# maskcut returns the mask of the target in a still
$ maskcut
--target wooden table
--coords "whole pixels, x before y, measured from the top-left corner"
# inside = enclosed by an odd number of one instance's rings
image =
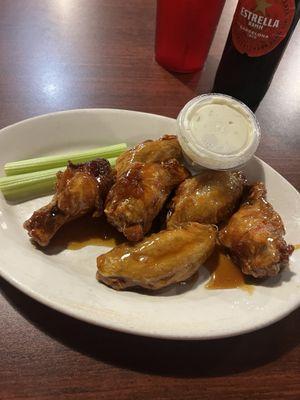
[[[299,310],[273,326],[254,333],[224,340],[199,342],[172,342],[131,336],[91,326],[60,314],[34,301],[2,280],[0,336],[0,398],[5,400],[14,399],[159,399],[300,399],[300,381]],[[0,0],[0,127],[5,126],[31,116],[65,109],[95,107],[107,107],[132,109],[174,117],[185,103],[197,94],[210,90],[237,1],[227,1],[204,71],[191,75],[171,74],[155,63],[153,53],[155,21],[155,0]],[[271,87],[257,112],[264,134],[258,154],[291,182],[295,187],[300,188],[300,45],[300,26],[298,26],[276,74]]]

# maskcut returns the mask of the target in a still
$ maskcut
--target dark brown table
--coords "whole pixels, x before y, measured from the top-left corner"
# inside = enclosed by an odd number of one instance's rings
[[[14,399],[163,399],[300,399],[300,347],[299,342],[300,314],[299,310],[272,326],[254,333],[224,340],[197,342],[174,342],[131,336],[88,325],[58,313],[36,302],[2,280],[0,336],[0,398],[5,400]],[[155,18],[155,0],[0,0],[0,128],[31,116],[64,109],[95,107],[106,107],[132,109],[175,117],[182,106],[198,93],[208,92],[211,88],[214,75],[223,48],[236,2],[228,0],[204,71],[191,75],[171,74],[155,63],[153,53]],[[257,112],[263,131],[263,138],[258,155],[285,176],[296,188],[300,189],[300,45],[300,26],[297,27],[269,91]]]

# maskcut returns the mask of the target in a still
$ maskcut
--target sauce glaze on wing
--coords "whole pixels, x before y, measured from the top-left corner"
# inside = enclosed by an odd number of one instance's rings
[[[185,281],[195,273],[211,254],[215,246],[217,231],[216,227],[211,225],[204,225],[196,223],[185,223],[178,227],[166,230],[153,234],[142,241],[135,244],[125,243],[117,246],[107,253],[99,256],[97,260],[97,265],[98,269],[97,276],[98,280],[117,290],[137,286],[153,290],[162,288],[174,283]]]
[[[175,226],[183,222],[188,222],[192,221],[201,223],[218,224],[226,219],[232,214],[238,203],[242,195],[246,179],[240,172],[206,170],[195,176],[188,178],[180,184],[171,203],[167,218],[167,227]]]
[[[126,151],[119,156],[116,162],[115,170],[116,170],[118,176],[122,175],[125,172],[130,169],[135,162],[147,163],[160,162],[166,161],[170,159],[175,159],[180,161],[182,157],[182,151],[178,141],[177,136],[173,135],[165,135],[157,140],[148,140],[133,147],[133,148]]]
[[[252,186],[246,199],[239,209],[230,219],[227,225],[220,231],[219,236],[220,243],[227,248],[237,264],[241,268],[243,273],[259,278],[276,275],[288,264],[289,256],[293,251],[293,246],[287,244],[283,238],[285,231],[283,223],[278,213],[274,210],[272,206],[266,199],[266,190],[264,184],[260,182]]]
[[[116,182],[109,192],[106,200],[105,209],[105,213],[109,222],[125,235],[128,240],[133,241],[141,240],[150,229],[153,221],[162,208],[168,196],[173,189],[189,175],[188,171],[176,160],[172,159],[165,162],[157,163],[134,163],[130,169],[117,178]]]
[[[51,239],[62,225],[74,219],[82,216],[93,211],[97,215],[101,215],[103,211],[103,203],[106,195],[114,181],[114,174],[108,161],[104,159],[98,159],[98,160],[76,165],[70,162],[64,172],[58,172],[57,177],[56,192],[53,198],[49,204],[34,212],[32,216],[24,223],[24,228],[27,230],[30,237],[41,246],[47,246]]]

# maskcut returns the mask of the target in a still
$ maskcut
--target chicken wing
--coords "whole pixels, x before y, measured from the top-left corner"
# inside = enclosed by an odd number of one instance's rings
[[[184,281],[191,277],[206,260],[210,255],[214,248],[216,240],[217,230],[214,226],[195,223],[186,223],[176,228],[163,231],[153,234],[137,244],[124,243],[116,247],[107,253],[99,256],[97,259],[97,279],[117,290],[137,286],[153,290],[162,288],[174,283]]]
[[[277,275],[280,271],[288,262],[289,256],[293,251],[293,246],[287,245],[283,237],[285,231],[282,220],[271,204],[265,200],[266,192],[264,183],[257,183],[251,187],[249,194],[245,201],[240,208],[231,218],[226,226],[219,232],[219,239],[222,245],[228,248],[237,265],[239,265],[245,274],[260,278],[263,277]]]
[[[90,212],[94,212],[100,215],[103,211],[103,203],[106,195],[113,183],[114,179],[114,174],[108,161],[103,159],[93,161],[76,165],[69,162],[68,166],[64,172],[58,172],[57,177],[56,192],[52,200],[49,204],[34,212],[32,216],[24,224],[24,228],[27,230],[30,237],[41,246],[47,246],[51,239],[62,225],[72,220]]]
[[[107,196],[105,207],[105,213],[109,222],[125,235],[128,240],[133,241],[141,240],[151,227],[153,220],[162,208],[168,196],[173,189],[189,175],[188,171],[176,160],[172,159],[161,163],[134,163],[130,169],[119,177]]]
[[[224,220],[231,215],[242,195],[245,183],[245,179],[240,172],[216,171],[204,171],[198,175],[187,179],[180,184],[172,201],[167,216],[167,227],[175,226],[183,222],[187,222],[192,221],[202,223],[217,224]]]
[[[166,161],[170,159],[175,159],[180,160],[182,156],[182,152],[177,137],[174,135],[165,135],[157,140],[148,140],[144,142],[139,144],[123,153],[117,158],[115,169],[118,176],[122,174],[130,168],[131,168],[132,164],[136,162],[146,163],[147,162],[161,162]]]

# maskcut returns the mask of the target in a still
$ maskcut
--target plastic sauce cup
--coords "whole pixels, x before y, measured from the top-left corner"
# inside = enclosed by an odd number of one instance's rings
[[[252,158],[259,144],[261,135],[259,124],[254,114],[245,104],[230,96],[212,93],[196,97],[186,104],[179,114],[177,120],[179,128],[178,138],[185,157],[192,168],[196,170],[204,167],[216,170],[223,170],[236,168],[241,166]]]

